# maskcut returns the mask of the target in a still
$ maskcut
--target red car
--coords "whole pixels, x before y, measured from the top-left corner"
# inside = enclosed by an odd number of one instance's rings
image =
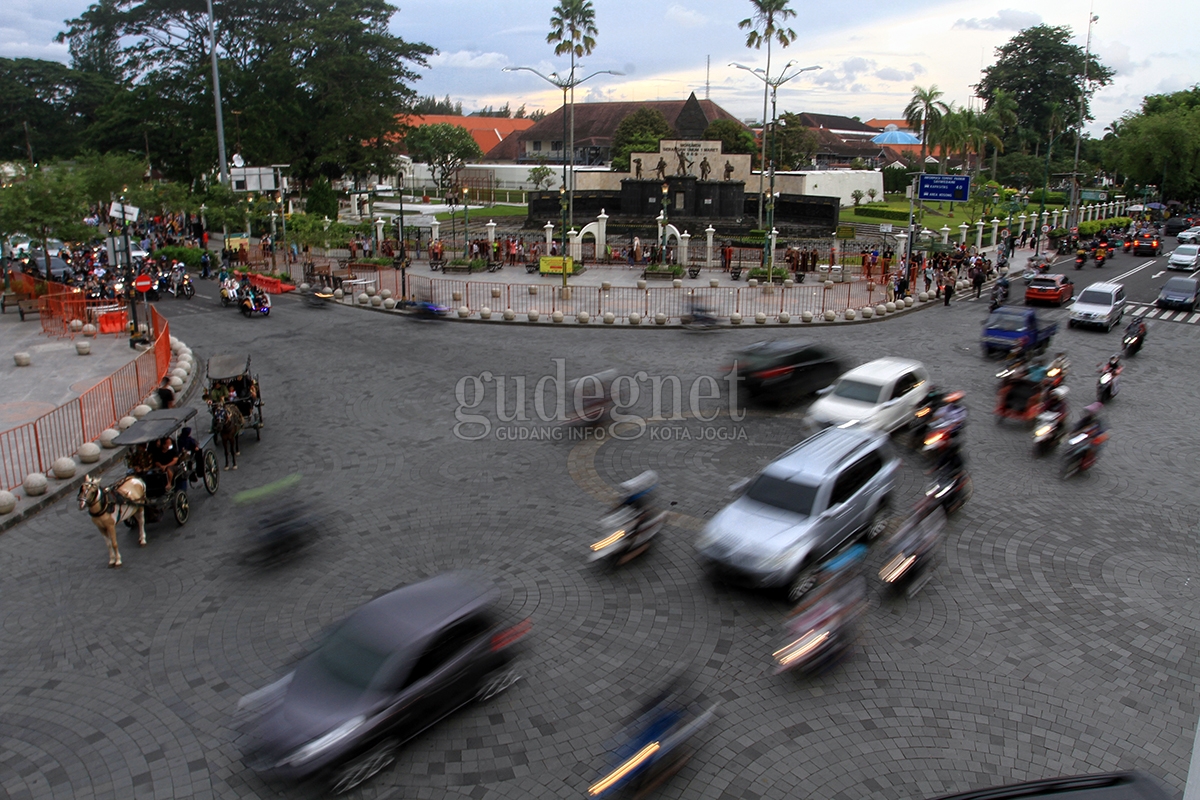
[[[1030,283],[1026,288],[1024,300],[1026,305],[1036,302],[1045,302],[1057,306],[1061,306],[1073,296],[1073,285],[1070,279],[1062,274],[1045,274],[1032,279]]]

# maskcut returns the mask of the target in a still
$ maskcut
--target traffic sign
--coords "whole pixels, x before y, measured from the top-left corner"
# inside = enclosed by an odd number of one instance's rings
[[[133,285],[136,290],[143,293],[148,291],[152,288],[153,282],[149,275],[140,275],[134,280]]]
[[[1043,225],[1041,229],[1042,233],[1049,233],[1051,229],[1049,225]]]
[[[837,239],[856,239],[856,229],[851,225],[839,225],[835,235]]]
[[[130,222],[136,222],[140,212],[139,208],[134,206],[117,202],[113,202],[110,206],[109,215],[112,218]]]
[[[1005,228],[1006,229],[1002,229],[999,235],[1002,238],[1007,238],[1010,234],[1010,233],[1009,229]]]
[[[918,197],[921,200],[964,202],[968,201],[970,197],[969,193],[971,180],[970,176],[950,175],[923,174],[919,176]]]
[[[893,230],[893,225],[890,223],[881,223],[879,226],[881,233],[891,233]]]

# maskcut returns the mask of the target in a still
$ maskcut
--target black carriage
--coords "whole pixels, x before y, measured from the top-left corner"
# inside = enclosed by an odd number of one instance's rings
[[[181,429],[198,414],[195,408],[155,409],[114,438],[114,445],[131,447],[126,457],[129,473],[141,479],[146,485],[145,518],[147,522],[157,522],[169,509],[178,525],[183,526],[190,516],[189,487],[199,482],[211,496],[218,491],[220,474],[215,454],[211,448],[212,435],[197,437],[195,450],[184,449],[179,443]],[[164,439],[169,439],[177,460],[170,473],[155,461],[152,449],[160,447]]]
[[[212,401],[225,397],[225,401],[237,408],[244,418],[246,428],[253,428],[256,433],[256,440],[261,440],[261,430],[263,426],[262,403],[258,378],[250,372],[250,356],[228,355],[219,355],[209,358],[206,370],[207,387],[204,396],[214,411],[216,403]]]

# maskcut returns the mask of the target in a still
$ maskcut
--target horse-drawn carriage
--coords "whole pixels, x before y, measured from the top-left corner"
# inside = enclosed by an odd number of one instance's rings
[[[130,474],[140,479],[145,486],[145,496],[139,504],[146,510],[146,521],[157,522],[169,509],[178,525],[184,525],[191,515],[187,491],[192,482],[202,483],[209,494],[215,494],[219,486],[219,474],[215,454],[209,446],[212,441],[211,435],[199,439],[194,450],[180,444],[180,434],[186,423],[198,414],[194,408],[153,410],[114,439],[114,445],[132,447],[127,456]],[[158,456],[165,444],[167,455],[160,458],[173,457],[175,464],[164,469]]]
[[[230,355],[220,355],[209,358],[206,370],[207,387],[203,396],[208,401],[214,417],[213,433],[216,433],[217,419],[220,405],[227,403],[237,409],[244,421],[244,427],[256,429],[256,439],[260,440],[263,425],[262,404],[258,379],[250,371],[250,356]]]

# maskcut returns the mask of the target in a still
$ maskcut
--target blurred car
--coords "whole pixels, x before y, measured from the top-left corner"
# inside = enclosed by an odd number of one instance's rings
[[[1192,224],[1190,218],[1179,216],[1174,216],[1167,219],[1163,226],[1163,232],[1164,236],[1169,236],[1176,235],[1189,228]]]
[[[1170,254],[1167,264],[1167,269],[1194,271],[1200,268],[1200,245],[1196,244],[1180,245]]]
[[[899,462],[886,436],[874,430],[828,428],[806,439],[767,466],[760,474],[746,483],[745,492],[711,519],[696,542],[698,558],[716,575],[755,588],[784,588],[792,601],[798,600],[814,587],[821,562],[863,533],[868,540],[877,537],[886,527],[891,494]]]
[[[1073,283],[1067,276],[1060,274],[1047,274],[1032,279],[1025,291],[1024,300],[1026,305],[1036,302],[1044,302],[1060,306],[1073,296]]]
[[[1119,772],[1111,773],[1046,779],[998,787],[973,790],[957,794],[941,796],[935,800],[1034,800],[1038,798],[1053,798],[1057,800],[1172,800],[1172,795],[1153,777],[1141,772]]]
[[[1146,231],[1136,235],[1133,241],[1132,250],[1133,256],[1142,256],[1147,255],[1156,257],[1161,254],[1161,240],[1158,234],[1150,231]]]
[[[730,370],[736,373],[738,384],[751,397],[767,399],[780,399],[811,394],[830,385],[844,369],[843,362],[827,348],[813,341],[800,340],[765,341],[752,344],[736,352]]]
[[[1163,286],[1155,303],[1158,308],[1183,310],[1191,312],[1196,310],[1200,288],[1200,281],[1191,278],[1177,277],[1172,277]]]
[[[74,270],[65,260],[52,254],[49,259],[50,265],[49,276],[51,280],[63,282],[74,275]],[[40,251],[34,251],[24,262],[27,270],[31,271],[39,277],[46,277],[46,256]]]
[[[1200,226],[1195,226],[1181,232],[1177,236],[1177,240],[1181,243],[1186,243],[1191,244],[1200,243]]]
[[[810,407],[809,418],[816,424],[822,426],[858,426],[875,430],[892,431],[911,420],[916,407],[925,395],[929,379],[928,373],[920,362],[900,358],[886,357],[869,362],[844,373],[832,386],[822,391],[822,396]]]
[[[241,699],[239,711],[258,714],[250,728],[246,762],[257,771],[286,780],[329,774],[336,792],[356,787],[392,762],[397,747],[473,700],[487,700],[516,681],[513,665],[518,643],[531,628],[528,619],[514,625],[501,622],[497,607],[498,593],[474,576],[451,572],[396,590],[363,605],[332,631],[322,644],[282,680]]]

